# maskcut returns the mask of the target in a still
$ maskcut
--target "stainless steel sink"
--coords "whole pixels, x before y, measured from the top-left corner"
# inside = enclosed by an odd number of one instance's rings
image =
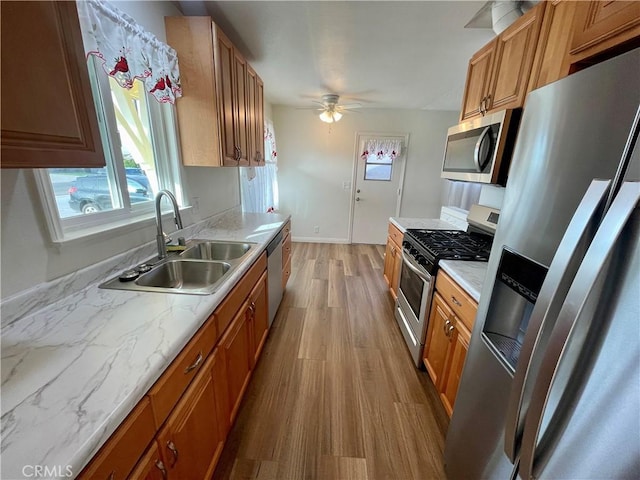
[[[233,273],[245,260],[250,251],[257,246],[257,243],[245,242],[227,242],[196,239],[189,241],[186,250],[180,254],[172,255],[160,260],[156,258],[128,270],[100,285],[100,288],[125,290],[176,293],[204,295],[214,293],[221,283]]]
[[[188,243],[194,244],[181,253],[181,258],[187,258],[207,260],[215,260],[224,261],[236,259],[245,255],[255,244],[238,242],[227,242],[200,240],[193,240]]]
[[[190,290],[200,290],[214,287],[225,275],[229,271],[231,267],[230,263],[209,261],[203,262],[180,260],[175,259],[161,264],[139,277],[135,282],[138,285],[144,287],[155,287],[171,289]]]

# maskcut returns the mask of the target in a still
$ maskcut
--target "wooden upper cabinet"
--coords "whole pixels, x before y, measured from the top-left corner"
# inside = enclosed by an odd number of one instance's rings
[[[264,130],[264,84],[260,76],[256,74],[255,97],[255,123],[254,121],[255,128],[254,135],[256,143],[255,147],[256,159],[256,164],[260,166],[265,166],[265,153],[264,149],[265,145]]]
[[[497,41],[496,38],[474,54],[469,63],[461,115],[460,120],[463,121],[469,118],[481,115],[484,108],[484,103],[486,99],[489,82],[491,78],[491,74]]]
[[[531,91],[563,78],[569,74],[568,54],[573,33],[572,28],[576,7],[578,2],[565,0],[555,0],[547,2],[545,10],[527,91]]]
[[[180,130],[180,141],[183,164],[187,166],[223,166],[220,147],[221,141],[218,120],[219,105],[217,92],[220,87],[216,82],[213,59],[213,36],[212,23],[208,17],[165,17],[167,42],[178,52],[183,96],[176,101],[177,117]]]
[[[571,71],[581,68],[574,65],[581,62],[608,51],[612,51],[611,56],[634,47],[640,43],[640,1],[591,1],[589,2],[578,2],[576,8],[570,52],[570,61],[574,66]],[[629,48],[620,48],[627,44]]]
[[[220,28],[213,23],[209,17],[165,17],[165,21],[168,43],[178,52],[183,90],[183,96],[177,103],[178,119],[184,164],[190,166],[238,166],[259,165],[252,161],[253,151],[258,147],[263,154],[264,148],[253,144],[258,121],[262,131],[263,100],[262,83],[246,60]]]
[[[247,121],[248,129],[249,161],[251,166],[260,166],[264,165],[264,120],[263,97],[263,83],[261,79],[249,64],[247,66]]]
[[[214,48],[215,64],[219,96],[219,113],[222,141],[222,156],[224,165],[238,166],[238,153],[236,139],[237,124],[234,79],[235,59],[233,45],[230,41],[218,27],[214,25],[215,33]]]
[[[2,88],[1,117],[1,166],[6,168],[101,167],[105,165],[105,161],[89,79],[75,2],[3,2],[1,20],[1,82]]]
[[[487,94],[486,111],[501,110],[508,108],[518,108],[523,106],[534,58],[546,2],[541,2],[511,25],[498,36],[495,50],[494,65],[490,86]]]

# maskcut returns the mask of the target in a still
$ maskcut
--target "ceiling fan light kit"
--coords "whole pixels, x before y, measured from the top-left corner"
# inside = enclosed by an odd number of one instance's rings
[[[342,114],[336,111],[327,110],[322,112],[319,116],[320,120],[326,123],[333,123],[338,121],[342,118]]]

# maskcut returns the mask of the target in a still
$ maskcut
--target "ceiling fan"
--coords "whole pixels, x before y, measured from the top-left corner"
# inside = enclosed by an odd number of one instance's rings
[[[324,94],[322,97],[322,101],[313,101],[320,107],[316,110],[321,111],[319,116],[322,121],[328,123],[333,123],[338,121],[342,118],[343,112],[349,111],[361,107],[361,104],[356,103],[348,104],[339,104],[339,95],[335,94]]]

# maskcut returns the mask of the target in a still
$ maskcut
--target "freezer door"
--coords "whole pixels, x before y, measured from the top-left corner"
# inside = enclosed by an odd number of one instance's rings
[[[640,478],[640,383],[638,379],[638,367],[640,363],[640,207],[640,183],[628,182],[623,184],[599,228],[570,288],[555,325],[534,386],[523,435],[519,473],[521,479],[544,478],[578,478],[587,479]]]

